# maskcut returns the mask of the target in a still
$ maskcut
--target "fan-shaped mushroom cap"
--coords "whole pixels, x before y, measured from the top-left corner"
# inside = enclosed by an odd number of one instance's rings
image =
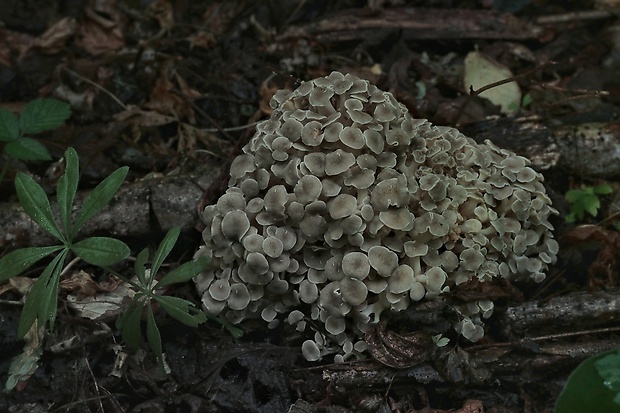
[[[325,325],[326,329],[330,334],[337,335],[342,333],[345,331],[346,325],[344,318],[335,316],[328,316],[325,321]]]
[[[343,274],[347,276],[352,278],[363,279],[367,277],[369,273],[370,269],[370,265],[368,256],[361,252],[348,252],[342,259],[341,267]]]
[[[264,202],[265,210],[269,212],[278,213],[283,213],[285,209],[285,205],[288,199],[288,194],[285,186],[281,185],[277,185],[270,188],[265,195]]]
[[[224,216],[222,220],[222,232],[227,238],[232,239],[237,241],[241,239],[247,232],[250,227],[250,223],[248,218],[246,212],[242,210],[232,210],[234,211],[227,212]]]
[[[340,281],[340,290],[344,301],[352,306],[356,306],[362,304],[365,300],[367,296],[368,290],[364,282],[356,278],[346,277]]]
[[[355,149],[361,149],[365,144],[365,139],[362,131],[357,127],[346,126],[340,131],[339,136],[340,141],[344,144],[350,148]]]
[[[269,269],[269,264],[267,260],[264,255],[258,252],[250,252],[246,258],[246,262],[247,266],[257,273],[260,274],[265,274]]]
[[[256,167],[254,160],[254,156],[250,154],[242,154],[235,158],[231,164],[230,172],[233,179],[237,179],[242,177],[248,173],[255,171]]]
[[[272,258],[276,258],[280,257],[283,251],[283,244],[281,240],[277,238],[272,236],[267,236],[264,240],[262,244],[262,249],[266,255]]]
[[[329,200],[327,204],[329,213],[332,219],[339,219],[350,216],[354,213],[357,208],[357,201],[355,197],[351,195],[347,194],[340,194]]]
[[[414,215],[406,208],[399,208],[397,209],[390,209],[386,211],[381,211],[379,214],[379,218],[382,223],[388,227],[395,230],[409,230],[413,227]]]
[[[209,288],[209,293],[214,300],[221,301],[226,300],[229,296],[231,291],[229,281],[221,279],[213,282]]]
[[[484,329],[479,325],[474,324],[471,320],[467,318],[461,322],[460,328],[460,332],[464,337],[473,342],[479,341],[484,335]]]
[[[329,283],[321,289],[319,299],[320,307],[329,314],[334,315],[346,315],[350,310],[350,306],[344,300],[340,288],[341,286],[339,281],[335,281]]]
[[[308,304],[315,302],[318,297],[318,289],[316,284],[309,281],[310,280],[305,280],[300,283],[299,289],[299,293],[301,301]]]
[[[230,288],[230,295],[228,296],[227,303],[228,307],[234,310],[242,310],[246,308],[250,301],[250,297],[247,286],[241,283],[234,283]]]
[[[368,254],[369,263],[375,270],[378,274],[384,277],[390,276],[393,271],[397,268],[398,264],[398,256],[387,248],[383,246],[374,246],[369,249]]]
[[[320,360],[321,356],[320,351],[317,345],[314,341],[310,340],[306,340],[302,345],[302,353],[305,359],[309,361],[316,361]]]
[[[415,281],[410,289],[409,293],[410,297],[413,301],[418,301],[425,297],[426,291],[426,290],[423,284],[418,281]]]
[[[331,176],[340,174],[346,171],[355,163],[355,159],[354,155],[348,152],[344,152],[342,149],[337,149],[336,151],[326,154],[325,161],[325,173]]]
[[[414,274],[413,270],[410,266],[406,265],[400,265],[394,270],[388,279],[389,292],[396,294],[402,293],[410,290],[413,285],[414,281]]]
[[[310,176],[321,177],[325,175],[325,160],[326,154],[321,152],[316,153],[309,153],[303,157],[303,165],[307,168],[311,175],[305,175]]]
[[[396,206],[398,207],[405,206],[409,199],[409,194],[406,187],[403,187],[399,182],[397,178],[392,178],[379,182],[371,193],[371,205],[379,211],[386,211],[391,206]]]

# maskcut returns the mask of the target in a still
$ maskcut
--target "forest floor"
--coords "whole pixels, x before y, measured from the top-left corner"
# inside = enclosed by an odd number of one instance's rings
[[[147,346],[137,353],[129,352],[114,325],[117,313],[87,318],[69,300],[108,293],[120,287],[99,269],[80,262],[62,277],[56,328],[37,346],[43,353],[22,369],[16,388],[0,395],[0,411],[21,412],[483,412],[550,412],[570,371],[587,356],[620,344],[616,317],[609,316],[609,308],[618,308],[620,193],[620,26],[618,2],[570,0],[449,0],[403,1],[321,0],[131,1],[127,0],[75,1],[0,0],[0,108],[19,113],[34,98],[55,98],[71,104],[72,116],[64,126],[37,136],[51,153],[52,161],[22,162],[1,156],[0,167],[9,164],[0,189],[0,255],[19,247],[47,244],[47,237],[28,231],[8,233],[17,199],[13,182],[18,171],[32,175],[50,195],[54,194],[66,148],[76,148],[82,168],[80,190],[86,192],[120,166],[130,166],[127,183],[139,185],[149,179],[184,177],[167,186],[150,187],[148,196],[163,198],[161,206],[150,200],[119,201],[119,214],[138,214],[141,218],[94,224],[90,233],[120,237],[136,252],[146,247],[155,248],[171,225],[182,226],[182,238],[172,254],[177,263],[191,258],[201,242],[199,207],[214,203],[225,188],[230,161],[254,133],[254,124],[270,115],[269,101],[277,89],[294,89],[301,82],[337,71],[354,74],[394,94],[415,117],[458,128],[475,139],[486,138],[534,159],[560,215],[553,220],[561,253],[545,281],[538,285],[516,284],[519,293],[497,305],[482,343],[452,342],[437,363],[395,370],[374,360],[337,365],[305,362],[299,349],[304,337],[282,327],[269,331],[263,323],[249,322],[241,326],[245,334],[236,340],[211,321],[193,330],[158,314],[169,375],[162,374]],[[7,382],[11,361],[31,348],[16,336],[25,288],[23,277],[0,286],[0,382]],[[524,308],[531,302],[554,315],[516,337],[505,338],[499,329],[508,307]],[[579,213],[564,197],[568,190],[602,188]],[[478,95],[480,87],[514,75],[517,84]],[[168,292],[199,303],[193,284],[187,283]],[[575,302],[582,304],[570,320],[556,318]],[[35,280],[44,267],[35,265],[25,276]],[[131,264],[117,269],[131,278]],[[577,213],[576,223],[566,223],[567,214]],[[590,309],[594,296],[602,308]]]

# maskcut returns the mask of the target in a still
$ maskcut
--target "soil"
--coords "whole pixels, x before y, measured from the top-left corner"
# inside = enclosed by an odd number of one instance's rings
[[[192,2],[188,0],[20,1],[0,0],[0,108],[20,112],[33,98],[52,97],[70,103],[73,114],[64,126],[37,136],[53,156],[51,162],[19,162],[2,155],[0,167],[10,163],[0,186],[0,255],[19,247],[47,244],[17,208],[13,181],[18,171],[30,174],[52,195],[63,168],[62,156],[68,147],[76,148],[82,167],[80,190],[86,193],[119,166],[131,166],[124,192],[115,200],[117,209],[88,228],[90,234],[118,236],[130,245],[133,255],[145,247],[155,248],[169,227],[180,224],[184,232],[169,264],[190,259],[200,242],[199,210],[218,198],[227,182],[227,165],[254,132],[254,123],[270,115],[269,100],[276,90],[336,71],[358,75],[393,93],[416,118],[426,118],[435,124],[455,126],[476,139],[488,139],[533,159],[560,214],[553,222],[561,248],[560,256],[542,284],[495,284],[499,300],[483,341],[473,344],[454,336],[447,347],[432,349],[422,363],[390,362],[393,353],[421,326],[448,322],[441,301],[400,314],[376,333],[385,347],[371,359],[338,365],[306,362],[299,351],[305,336],[283,326],[270,330],[260,322],[243,323],[244,335],[237,340],[212,321],[192,330],[157,313],[169,374],[162,374],[146,344],[138,353],[127,350],[115,325],[116,314],[93,319],[82,317],[70,303],[69,296],[92,296],[118,288],[103,271],[79,262],[71,272],[84,274],[89,283],[61,287],[56,325],[38,346],[25,345],[16,333],[28,277],[35,279],[44,267],[34,267],[26,275],[0,287],[0,383],[15,375],[8,367],[19,354],[42,351],[34,366],[27,367],[13,390],[0,394],[0,411],[27,412],[550,412],[571,370],[587,356],[620,345],[617,320],[620,237],[618,233],[620,156],[620,43],[617,1],[493,0],[335,0],[237,0]],[[477,49],[493,67],[509,68],[523,95],[510,111],[478,95],[483,84],[471,89],[462,81],[466,56]],[[569,190],[608,184],[614,191],[600,197],[600,207],[570,224],[564,219],[572,209],[563,196]],[[200,303],[190,282],[167,292]],[[131,264],[116,269],[131,278]],[[471,295],[485,287],[472,286]]]

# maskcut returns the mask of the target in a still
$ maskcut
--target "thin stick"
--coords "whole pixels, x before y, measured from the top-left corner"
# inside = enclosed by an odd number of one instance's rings
[[[81,75],[66,67],[62,67],[62,69],[68,72],[74,76],[100,90],[109,96],[120,106],[125,110],[128,110],[125,104],[111,92],[102,86],[95,82]]]
[[[466,106],[471,102],[472,97],[480,95],[481,93],[490,89],[496,87],[506,84],[531,75],[532,74],[547,67],[552,66],[558,64],[554,61],[549,61],[539,66],[535,67],[520,74],[495,82],[486,85],[482,87],[477,90],[473,90],[473,88],[470,84],[470,89],[468,98],[464,101],[456,115],[454,119],[451,123],[456,126],[458,123],[458,121],[462,115]]]

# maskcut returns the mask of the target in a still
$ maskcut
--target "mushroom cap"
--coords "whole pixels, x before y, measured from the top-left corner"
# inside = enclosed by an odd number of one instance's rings
[[[313,175],[306,175],[299,180],[295,186],[294,191],[297,201],[303,204],[307,204],[311,202],[316,201],[320,195],[322,190],[322,184],[320,179]]]
[[[329,213],[332,219],[339,219],[350,216],[356,211],[357,207],[357,201],[355,197],[349,194],[341,194],[334,197],[328,201],[327,205]]]
[[[379,218],[382,223],[388,227],[395,230],[405,230],[413,228],[414,215],[406,208],[398,208],[396,209],[389,209],[386,211],[381,211],[379,214]]]
[[[250,301],[250,297],[247,286],[242,283],[236,283],[230,286],[230,295],[228,296],[227,303],[228,307],[234,310],[242,310],[246,308]]]
[[[337,175],[342,173],[346,171],[355,164],[355,157],[352,153],[346,152],[341,149],[338,149],[334,151],[326,154],[325,161],[325,173],[330,176]]]
[[[370,271],[370,266],[369,259],[367,255],[361,252],[348,252],[342,259],[341,266],[343,274],[348,277],[359,279],[363,279],[367,277]]]
[[[370,264],[380,276],[389,277],[398,265],[398,256],[394,252],[383,246],[373,246],[368,251],[368,258]]]
[[[277,238],[272,236],[267,236],[263,241],[262,245],[262,249],[266,255],[272,258],[276,258],[280,257],[283,251],[283,244],[281,240]]]
[[[344,318],[335,316],[328,316],[325,321],[325,325],[326,329],[330,334],[335,335],[341,334],[345,331],[346,325]]]
[[[413,270],[410,266],[406,265],[400,265],[395,269],[387,280],[390,292],[396,294],[403,293],[410,290],[415,280]]]
[[[320,360],[321,356],[319,348],[315,342],[311,340],[306,340],[302,345],[302,353],[305,359],[309,361],[316,361]]]
[[[368,293],[368,289],[363,281],[356,278],[346,277],[340,281],[340,290],[344,301],[352,306],[356,306],[362,304],[366,299]]]
[[[339,136],[339,140],[348,147],[354,149],[362,149],[365,145],[365,139],[362,131],[357,127],[346,126],[340,131]]]
[[[321,308],[331,315],[346,315],[350,310],[350,305],[344,301],[343,295],[341,291],[341,283],[338,281],[333,281],[321,288],[319,299],[319,304]]]
[[[400,184],[397,178],[392,178],[381,181],[376,185],[371,194],[371,205],[379,211],[386,211],[391,206],[401,207],[406,205],[409,200],[409,194],[406,188]]]
[[[250,223],[248,218],[246,212],[242,210],[235,210],[227,212],[224,216],[222,220],[222,231],[225,236],[230,239],[237,241],[239,240],[246,234],[250,227]]]
[[[316,301],[318,297],[318,288],[316,284],[311,282],[308,280],[303,280],[299,286],[299,296],[301,301],[305,303],[310,304]]]
[[[222,279],[218,279],[213,282],[209,288],[209,293],[214,300],[221,301],[226,300],[229,296],[231,291],[229,281]]]

